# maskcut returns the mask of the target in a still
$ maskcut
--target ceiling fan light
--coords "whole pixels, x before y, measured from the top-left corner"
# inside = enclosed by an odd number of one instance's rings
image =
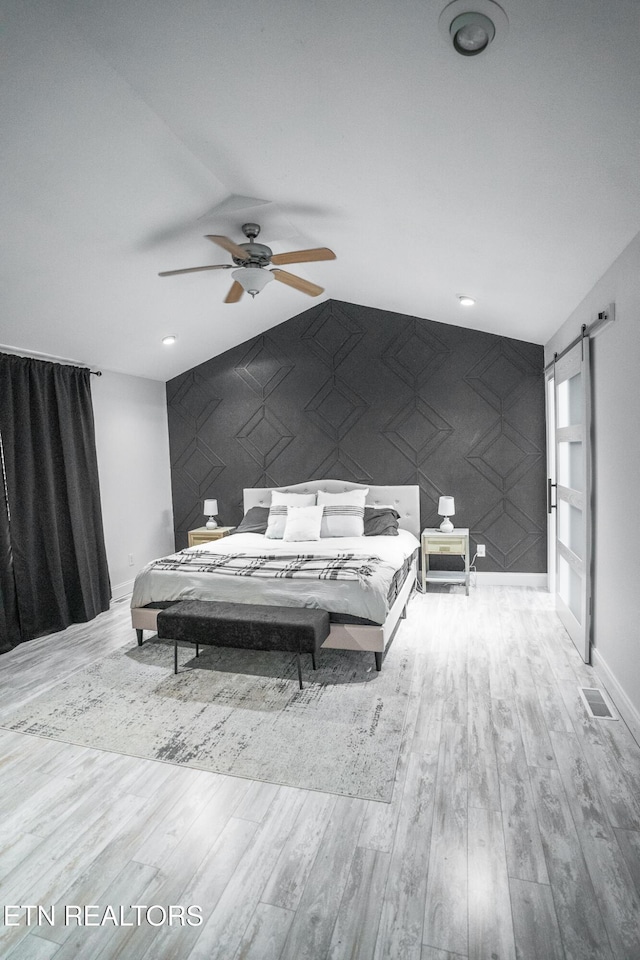
[[[259,267],[242,267],[232,272],[232,276],[243,288],[250,296],[254,297],[265,287],[267,283],[274,279],[271,272]]]

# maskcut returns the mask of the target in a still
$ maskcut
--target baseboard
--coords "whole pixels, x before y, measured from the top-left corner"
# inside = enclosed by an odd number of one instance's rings
[[[132,580],[116,585],[112,585],[112,598],[111,603],[117,602],[131,595],[133,590],[134,580]]]
[[[477,572],[475,575],[477,584],[480,586],[492,585],[490,586],[521,586],[547,589],[548,585],[548,578],[547,573],[485,572]]]
[[[592,646],[591,653],[591,664],[618,711],[629,728],[636,741],[640,744],[640,713],[635,707],[611,670],[596,648]]]

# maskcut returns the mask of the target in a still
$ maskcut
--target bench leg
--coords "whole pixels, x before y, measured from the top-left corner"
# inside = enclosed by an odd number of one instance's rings
[[[139,646],[143,645],[143,630],[138,628],[136,628],[137,640]]]
[[[299,683],[299,689],[303,689],[302,677],[301,666],[300,654],[298,651],[296,654],[297,663],[297,667]]]
[[[178,647],[177,640],[174,640],[174,674],[178,674]]]
[[[196,649],[196,657],[199,657],[199,644],[196,640],[196,645],[195,643]]]
[[[315,653],[311,651],[311,657],[313,670],[317,670],[316,662]]]
[[[382,663],[382,652],[374,652],[376,668],[377,671],[381,671]]]

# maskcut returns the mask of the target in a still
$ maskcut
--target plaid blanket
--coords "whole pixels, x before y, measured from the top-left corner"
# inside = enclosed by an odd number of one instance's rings
[[[339,554],[332,557],[313,555],[303,555],[285,554],[254,556],[247,554],[224,555],[195,553],[186,550],[151,563],[151,570],[174,571],[183,570],[193,572],[219,574],[248,577],[291,578],[329,580],[357,580],[364,584],[384,562],[378,557],[349,553]]]

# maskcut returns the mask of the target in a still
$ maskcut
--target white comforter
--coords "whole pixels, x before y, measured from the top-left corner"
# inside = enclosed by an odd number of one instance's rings
[[[323,538],[316,541],[290,543],[256,534],[238,534],[192,548],[189,552],[205,552],[223,554],[238,553],[253,555],[292,553],[332,556],[338,553],[351,553],[380,557],[384,562],[374,576],[365,584],[336,580],[293,580],[234,577],[196,572],[155,570],[151,562],[136,577],[131,603],[131,607],[140,607],[152,602],[187,599],[203,599],[273,605],[311,607],[347,614],[381,623],[385,621],[389,609],[387,595],[394,573],[419,546],[418,540],[408,531],[400,530],[397,537]]]

